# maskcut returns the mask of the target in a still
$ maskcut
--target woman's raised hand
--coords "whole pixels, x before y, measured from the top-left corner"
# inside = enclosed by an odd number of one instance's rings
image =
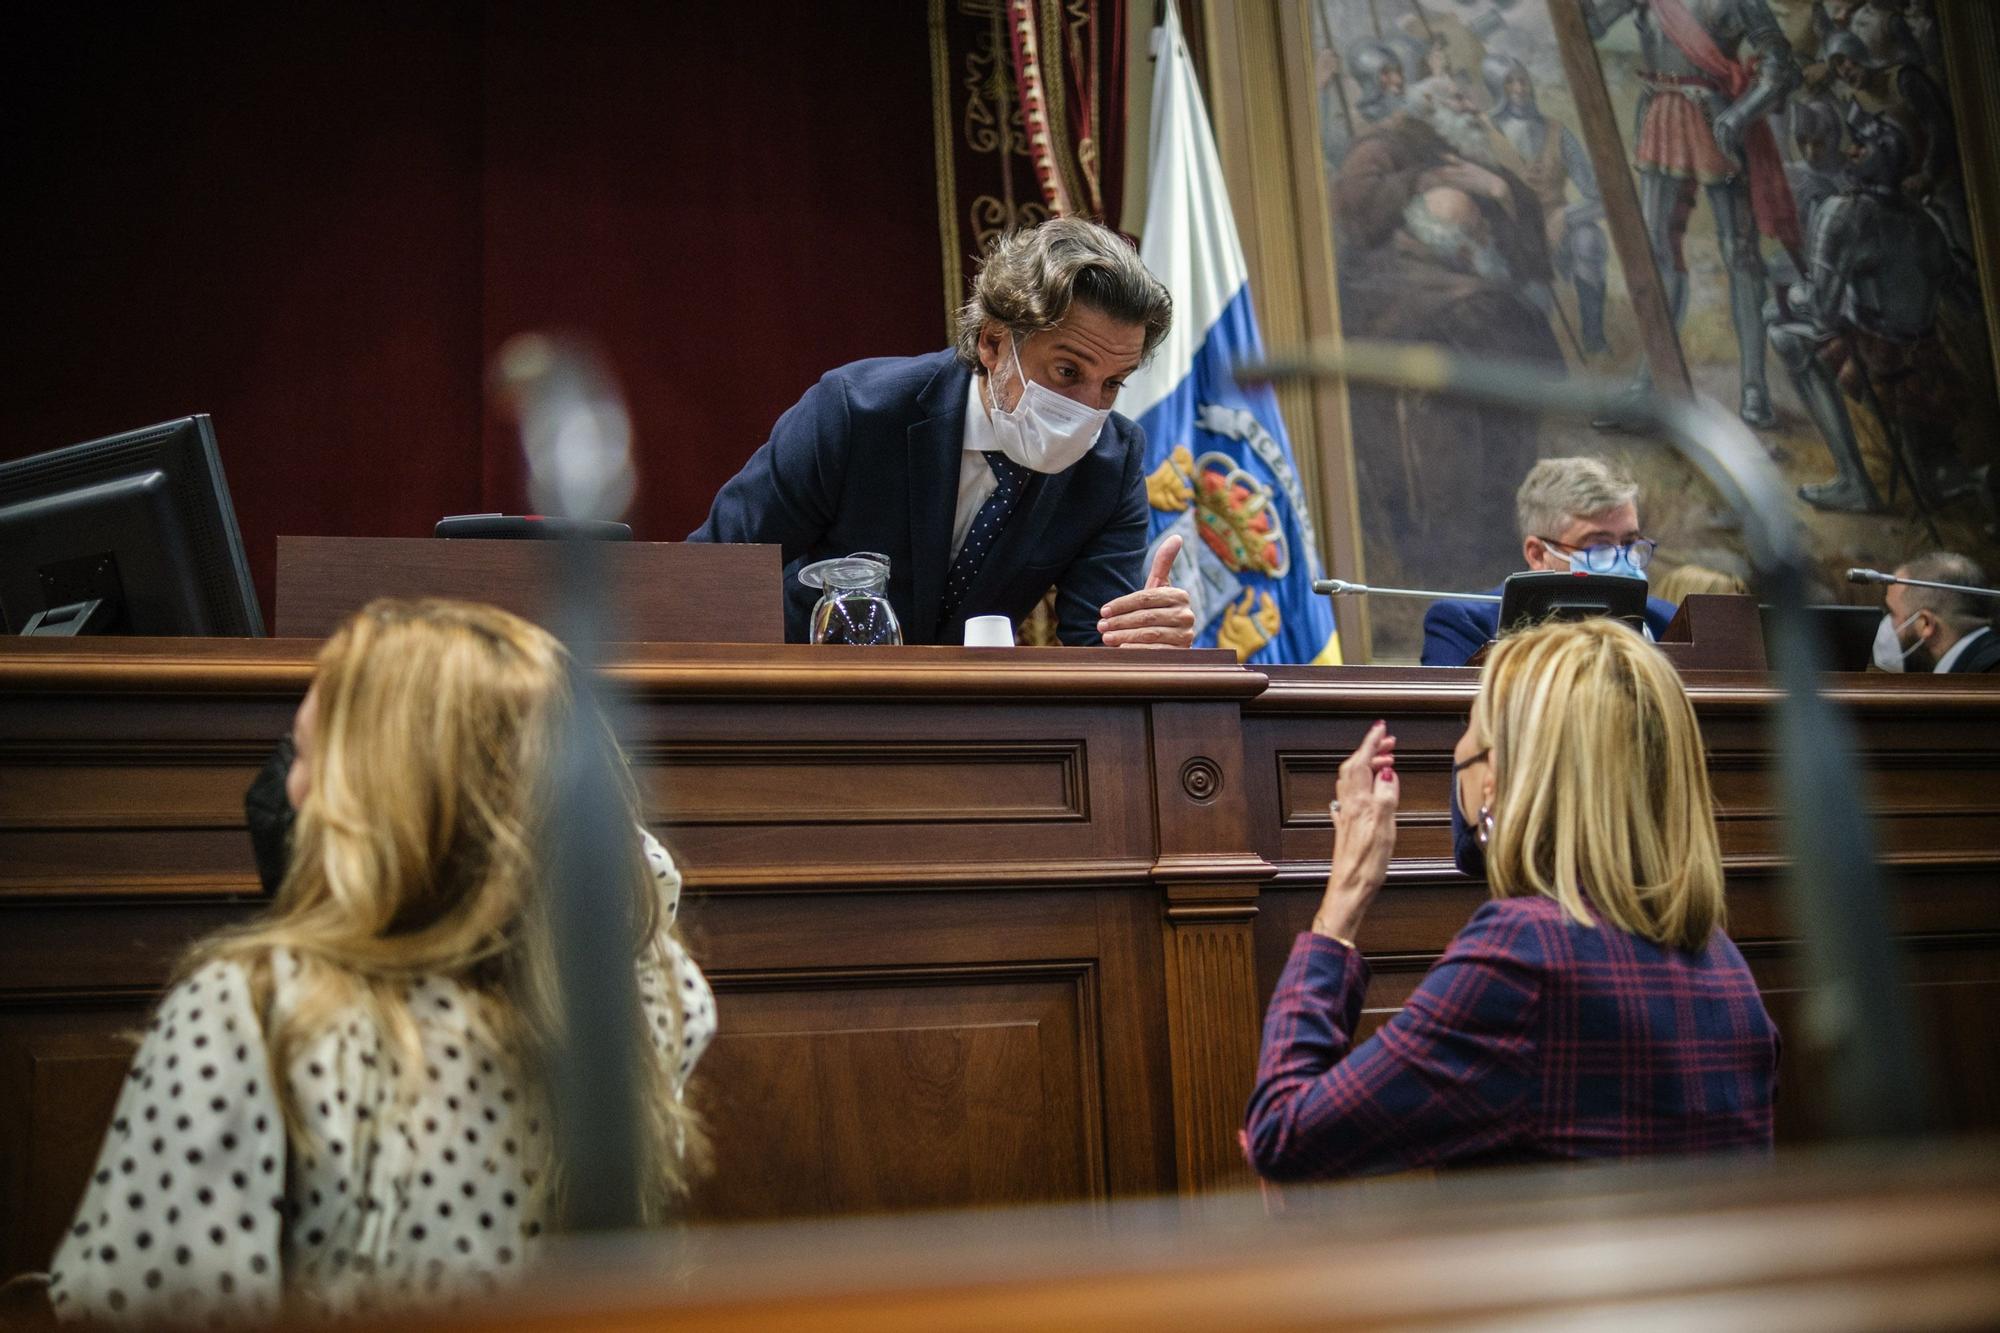
[[[1357,748],[1340,766],[1333,811],[1334,837],[1332,864],[1324,898],[1312,924],[1315,931],[1351,944],[1362,918],[1385,879],[1396,838],[1395,820],[1401,792],[1394,768],[1395,738],[1388,733],[1386,723],[1379,721],[1370,727]]]

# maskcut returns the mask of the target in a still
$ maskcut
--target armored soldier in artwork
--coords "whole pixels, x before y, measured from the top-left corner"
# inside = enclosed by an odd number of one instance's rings
[[[1904,5],[1898,0],[1817,0],[1811,14],[1810,39],[1815,48],[1814,59],[1821,63],[1827,60],[1830,39],[1839,34],[1850,34],[1859,39],[1868,53],[1870,63],[1898,63],[1923,60],[1923,49],[1908,21]]]
[[[1579,141],[1567,127],[1549,119],[1539,110],[1533,78],[1521,61],[1494,53],[1481,61],[1481,74],[1495,107],[1488,119],[1517,160],[1505,162],[1537,196],[1543,211],[1546,235],[1555,271],[1570,281],[1576,291],[1583,353],[1594,354],[1607,349],[1604,328],[1607,272],[1610,250],[1602,224],[1604,212],[1592,164]],[[1569,188],[1574,184],[1579,201],[1570,203]]]
[[[1959,253],[1970,256],[1974,246],[1959,169],[1957,138],[1947,93],[1917,62],[1891,63],[1874,60],[1862,40],[1851,32],[1839,31],[1830,36],[1825,45],[1826,64],[1850,108],[1856,112],[1882,116],[1896,123],[1910,139],[1916,157],[1910,177],[1901,184],[1910,195],[1926,202]]]
[[[1802,77],[1786,38],[1765,0],[1584,0],[1592,35],[1601,39],[1618,20],[1632,15],[1640,37],[1642,91],[1635,138],[1641,209],[1677,328],[1684,317],[1688,279],[1682,245],[1697,183],[1705,190],[1728,278],[1731,313],[1739,351],[1741,417],[1755,427],[1775,425],[1766,378],[1763,310],[1768,284],[1758,236],[1771,235],[1796,252],[1803,240],[1767,116],[1781,108]]]
[[[1791,319],[1773,324],[1769,334],[1833,457],[1836,478],[1799,488],[1800,497],[1820,509],[1878,513],[1883,505],[1867,474],[1842,389],[1869,405],[1882,420],[1893,448],[1900,447],[1927,501],[1950,499],[1965,483],[1952,451],[1954,378],[1936,333],[1939,303],[1955,271],[1947,240],[1935,219],[1900,187],[1914,163],[1913,146],[1901,127],[1884,117],[1864,117],[1854,124],[1856,139],[1842,190],[1817,207],[1808,244],[1808,278],[1790,292]]]
[[[1361,95],[1354,108],[1364,121],[1372,124],[1382,121],[1404,108],[1407,74],[1398,52],[1382,41],[1365,41],[1356,44],[1348,53],[1347,68],[1361,90]]]

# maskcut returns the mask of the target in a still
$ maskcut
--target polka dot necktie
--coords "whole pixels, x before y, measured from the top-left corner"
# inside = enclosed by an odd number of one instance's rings
[[[1032,473],[996,451],[984,451],[983,455],[997,477],[997,487],[977,512],[963,545],[947,573],[939,624],[947,625],[957,616],[965,595],[976,579],[1008,516],[1018,501]]]

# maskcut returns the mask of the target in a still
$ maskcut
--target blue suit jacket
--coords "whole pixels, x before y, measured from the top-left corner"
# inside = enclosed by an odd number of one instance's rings
[[[1482,647],[1496,636],[1500,608],[1499,604],[1441,600],[1431,605],[1424,618],[1424,642],[1420,662],[1427,666],[1462,666]],[[1649,595],[1644,619],[1655,639],[1660,638],[1676,612],[1676,605]],[[1502,592],[1502,585],[1489,590],[1496,597]]]
[[[1058,588],[1059,635],[1067,644],[1097,644],[1100,606],[1141,586],[1150,517],[1144,489],[1144,437],[1140,427],[1114,413],[1089,454],[1062,473],[1034,475],[952,620],[939,622],[955,512],[971,372],[948,351],[918,357],[869,359],[831,370],[777,421],[769,439],[719,492],[705,521],[689,541],[779,544],[783,551],[787,639],[803,643],[818,592],[797,582],[798,569],[820,559],[873,550],[891,559],[889,598],[908,643],[960,643],[966,617],[1000,613],[1019,623],[1052,584]]]

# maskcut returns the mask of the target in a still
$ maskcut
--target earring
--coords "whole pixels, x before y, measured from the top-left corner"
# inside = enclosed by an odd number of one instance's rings
[[[1494,821],[1489,807],[1482,805],[1479,811],[1475,830],[1478,843],[1483,849],[1489,844],[1494,830]]]

